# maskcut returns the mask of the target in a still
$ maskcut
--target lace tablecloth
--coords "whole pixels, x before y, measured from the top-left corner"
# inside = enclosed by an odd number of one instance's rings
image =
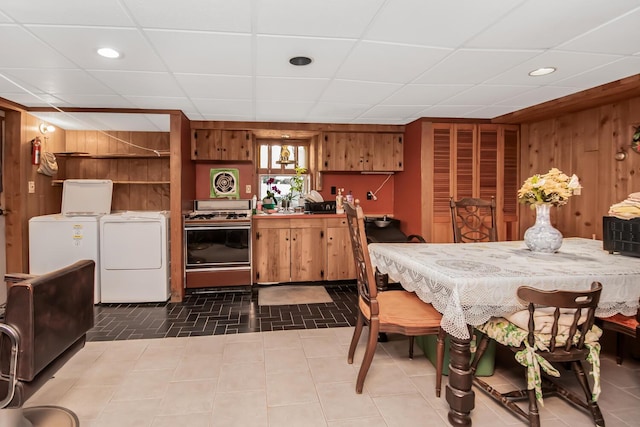
[[[541,289],[588,289],[593,281],[599,281],[604,285],[596,315],[605,317],[618,313],[631,316],[637,312],[640,295],[640,259],[621,255],[610,254],[602,249],[602,241],[579,238],[565,238],[559,252],[554,254],[540,254],[529,251],[523,241],[459,244],[381,243],[368,244],[372,264],[392,279],[401,282],[404,288],[415,293],[424,301],[430,303],[443,314],[442,328],[450,334],[462,339],[469,338],[467,325],[478,326],[493,316],[502,316],[526,308],[516,295],[517,287],[526,285]]]

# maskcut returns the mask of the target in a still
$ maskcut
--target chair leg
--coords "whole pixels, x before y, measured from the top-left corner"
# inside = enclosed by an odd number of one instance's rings
[[[617,365],[621,365],[623,360],[624,348],[624,342],[625,338],[623,334],[616,332],[616,361]]]
[[[413,360],[414,349],[414,345],[415,337],[413,336],[409,336],[409,359]]]
[[[481,338],[477,345],[476,351],[471,364],[470,368],[472,372],[474,376],[477,369],[478,364],[480,360],[484,354],[488,346],[489,342],[489,337],[483,333]]]
[[[445,342],[446,332],[441,328],[439,328],[437,340],[436,357],[436,396],[440,398],[441,392],[442,381],[444,358]]]
[[[535,394],[535,390],[527,390],[529,404],[528,417],[530,427],[540,427],[540,417]]]
[[[356,393],[361,394],[363,389],[364,381],[369,369],[373,359],[375,352],[377,344],[377,337],[379,329],[379,326],[377,322],[370,322],[369,329],[369,333],[367,341],[367,345],[360,369],[357,377],[356,388]]]
[[[357,319],[356,324],[349,349],[348,356],[348,363],[352,365],[355,351],[356,348],[361,335],[364,323],[364,317],[362,313],[358,311],[358,315]]]
[[[589,411],[590,411],[594,420],[596,426],[603,426],[605,425],[603,417],[600,409],[597,403],[592,400],[592,393],[583,367],[581,361],[572,361],[572,367],[574,372],[584,392]]]

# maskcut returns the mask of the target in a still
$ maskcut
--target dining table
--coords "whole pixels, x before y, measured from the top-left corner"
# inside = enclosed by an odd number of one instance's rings
[[[475,397],[472,388],[470,341],[473,327],[483,324],[492,317],[504,316],[526,308],[525,304],[517,298],[517,289],[524,285],[546,290],[588,290],[593,282],[600,282],[603,287],[596,313],[600,317],[607,317],[615,314],[634,315],[638,309],[640,297],[640,259],[603,251],[603,242],[599,240],[572,237],[563,239],[563,244],[556,253],[543,253],[530,251],[523,241],[512,241],[477,243],[372,243],[368,245],[372,265],[424,301],[433,305],[442,315],[441,327],[450,335],[450,356],[449,383],[446,388],[446,398],[450,407],[448,418],[451,425],[470,426]]]

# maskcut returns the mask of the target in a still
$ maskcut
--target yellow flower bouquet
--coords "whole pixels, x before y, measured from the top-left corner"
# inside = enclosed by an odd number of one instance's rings
[[[536,174],[526,180],[518,191],[518,198],[521,203],[531,205],[532,208],[537,205],[546,204],[556,206],[561,206],[566,204],[571,196],[580,194],[581,187],[578,177],[574,174],[570,177],[565,174],[557,168],[552,168],[545,174]]]

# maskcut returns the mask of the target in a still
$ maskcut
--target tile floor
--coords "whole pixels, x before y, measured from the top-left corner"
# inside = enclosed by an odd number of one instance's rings
[[[96,327],[89,332],[87,345],[27,402],[27,406],[49,404],[69,407],[79,416],[82,426],[189,426],[265,426],[274,427],[339,426],[446,426],[448,406],[444,398],[435,398],[435,369],[417,347],[415,360],[408,360],[406,337],[389,334],[389,342],[380,343],[361,396],[355,393],[355,381],[365,342],[359,344],[354,366],[346,364],[346,357],[355,318],[355,288],[352,284],[326,287],[335,303],[272,307],[257,306],[257,293],[192,294],[181,304],[113,304],[96,306]],[[638,426],[640,417],[640,362],[628,358],[620,368],[609,352],[602,355],[603,392],[600,404],[608,426]],[[590,417],[556,398],[549,398],[541,412],[544,426],[591,426]],[[524,425],[476,389],[476,407],[472,416],[474,426]],[[521,368],[514,366],[511,352],[498,353],[495,374],[485,378],[500,390],[512,389],[523,384]]]
[[[380,344],[366,380],[364,393],[358,396],[354,390],[358,366],[347,364],[346,357],[353,327],[335,327],[187,337],[90,342],[69,362],[26,405],[53,404],[71,408],[79,417],[83,427],[234,426],[304,427],[319,426],[445,426],[448,407],[444,398],[435,398],[435,369],[417,348],[414,361],[407,358],[407,339],[391,334],[388,342]],[[602,362],[603,392],[600,403],[608,426],[638,426],[640,418],[640,363],[629,358],[619,368],[610,354],[604,354]],[[592,426],[589,416],[556,398],[549,398],[541,412],[544,426]],[[474,426],[524,425],[476,389],[476,407],[472,417]],[[499,389],[522,383],[521,370],[502,363],[498,352],[498,367],[489,381]],[[365,344],[361,341],[354,360],[361,361]]]

